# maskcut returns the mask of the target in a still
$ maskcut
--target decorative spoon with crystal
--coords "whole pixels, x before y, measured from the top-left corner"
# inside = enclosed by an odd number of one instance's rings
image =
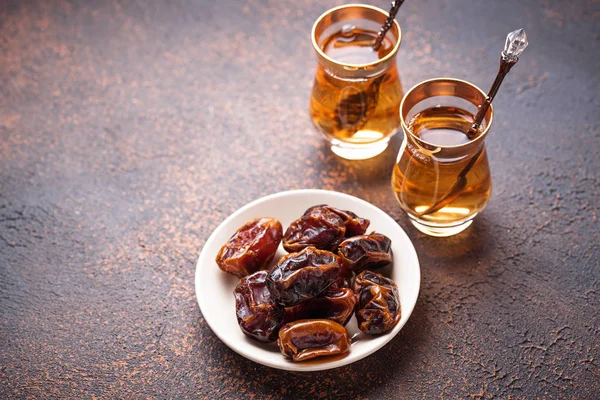
[[[510,70],[517,62],[519,57],[528,45],[527,36],[523,28],[510,32],[507,36],[504,49],[501,54],[500,67],[497,75],[489,91],[485,101],[480,107],[478,112],[474,119],[473,123],[470,128],[466,133],[469,139],[473,139],[477,136],[480,125],[504,79]]]
[[[508,34],[506,40],[504,49],[501,54],[499,71],[489,91],[483,104],[480,106],[471,126],[466,134],[470,140],[475,139],[479,133],[479,129],[484,117],[488,110],[505,77],[513,66],[518,62],[519,57],[528,45],[528,41],[524,29],[518,29]],[[484,147],[482,146],[478,152],[474,155],[470,161],[459,174],[455,183],[449,191],[444,195],[434,204],[419,214],[421,216],[431,214],[440,210],[448,205],[458,198],[466,186],[467,181],[466,176],[478,160]]]

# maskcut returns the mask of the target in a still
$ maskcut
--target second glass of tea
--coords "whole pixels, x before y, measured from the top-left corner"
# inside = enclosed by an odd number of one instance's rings
[[[310,102],[310,114],[313,122],[331,144],[332,151],[343,158],[357,160],[374,157],[385,150],[391,137],[400,128],[400,117],[398,111],[403,93],[396,65],[396,57],[401,41],[401,32],[399,24],[395,21],[385,37],[379,50],[375,51],[373,47],[378,32],[388,15],[384,10],[368,5],[346,5],[330,9],[317,19],[312,30],[312,42],[319,60]]]
[[[411,222],[421,231],[429,235],[442,237],[454,235],[464,230],[471,224],[474,217],[485,207],[491,194],[491,177],[484,141],[492,124],[493,110],[490,106],[476,135],[469,137],[465,134],[469,129],[481,104],[485,101],[486,95],[481,89],[465,81],[447,78],[439,78],[422,82],[408,91],[402,101],[400,109],[404,138],[392,175],[392,188],[400,205],[407,213]]]

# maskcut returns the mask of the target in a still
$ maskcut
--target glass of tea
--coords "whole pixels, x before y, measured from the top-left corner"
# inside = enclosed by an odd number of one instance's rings
[[[396,57],[401,41],[401,32],[399,24],[395,20],[377,52],[372,48],[378,32],[388,15],[384,10],[368,5],[345,5],[329,10],[316,20],[312,30],[312,42],[318,57],[318,64],[310,102],[310,114],[314,124],[331,144],[332,151],[343,158],[356,160],[374,157],[385,150],[391,137],[400,128],[400,118],[398,110],[403,93],[396,65]]]
[[[400,106],[400,115],[404,137],[392,175],[392,187],[399,204],[407,213],[411,222],[421,231],[429,235],[442,237],[454,235],[466,229],[477,214],[483,210],[491,194],[491,176],[484,142],[493,120],[493,108],[489,108],[476,135],[470,138],[465,134],[469,129],[480,106],[487,96],[481,89],[465,81],[447,78],[439,78],[420,83],[406,93]]]

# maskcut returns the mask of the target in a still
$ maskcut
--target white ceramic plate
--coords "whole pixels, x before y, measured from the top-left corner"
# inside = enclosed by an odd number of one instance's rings
[[[388,215],[370,203],[349,195],[331,191],[317,190],[299,190],[278,193],[261,198],[246,205],[235,212],[219,225],[207,240],[198,260],[195,279],[196,294],[202,314],[212,330],[226,345],[239,354],[258,363],[275,368],[294,371],[316,371],[339,367],[359,360],[375,352],[392,339],[403,327],[413,311],[418,295],[420,283],[420,270],[417,256],[411,241],[401,227]],[[281,222],[284,230],[308,208],[318,204],[327,204],[342,209],[352,211],[358,215],[371,221],[368,232],[375,231],[385,234],[392,240],[393,264],[378,271],[391,278],[396,282],[399,288],[402,314],[400,321],[391,332],[378,336],[367,335],[358,330],[354,315],[347,326],[352,339],[351,352],[343,357],[319,358],[299,363],[293,363],[282,356],[276,343],[265,344],[252,340],[244,335],[237,324],[233,291],[238,281],[237,277],[221,272],[214,259],[222,245],[235,233],[237,229],[249,220],[260,217],[274,217]],[[280,245],[273,264],[283,255],[287,254]]]

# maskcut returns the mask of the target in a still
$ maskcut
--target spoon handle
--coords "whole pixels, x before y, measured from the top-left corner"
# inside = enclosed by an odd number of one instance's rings
[[[479,108],[478,112],[475,117],[471,126],[466,134],[471,141],[473,139],[477,136],[479,128],[484,117],[488,110],[504,79],[512,67],[516,64],[516,60],[507,60],[501,56],[499,71],[489,91],[483,104]]]
[[[405,0],[395,0],[391,2],[391,6],[389,14],[380,30],[376,39],[372,46],[375,51],[378,51],[388,30],[390,29],[392,25],[399,8]]]

